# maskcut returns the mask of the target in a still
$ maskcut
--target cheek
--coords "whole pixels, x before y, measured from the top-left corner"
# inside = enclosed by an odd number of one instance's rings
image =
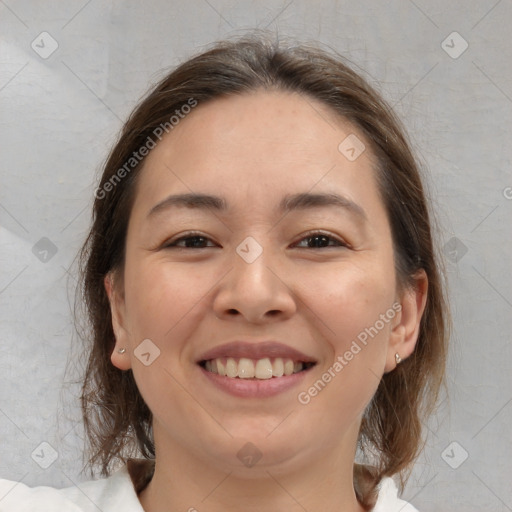
[[[175,332],[181,324],[185,324],[202,310],[204,300],[215,281],[215,276],[192,264],[186,267],[182,264],[178,269],[174,263],[163,261],[143,261],[126,268],[126,294],[127,318],[130,324],[133,337],[153,337],[161,342],[169,335],[174,339],[178,339]]]
[[[132,370],[139,390],[144,399],[157,418],[171,410],[173,415],[199,422],[204,421],[195,401],[191,399],[183,383],[187,383],[191,347],[189,341],[210,307],[208,303],[208,293],[222,276],[222,272],[217,277],[215,269],[195,264],[184,265],[156,259],[152,261],[148,260],[127,262],[125,275],[127,314],[129,320],[132,349],[136,348],[142,340],[149,338],[158,348],[158,356],[150,365],[146,366],[134,356],[132,360]],[[166,422],[174,424],[175,420]],[[166,403],[165,410],[161,405]]]
[[[385,267],[375,264],[370,266],[361,267],[347,266],[336,273],[309,279],[307,273],[302,274],[303,285],[314,291],[309,293],[307,305],[318,315],[315,323],[318,327],[317,332],[322,338],[319,342],[329,347],[330,354],[322,364],[322,371],[315,376],[302,391],[302,395],[298,397],[298,402],[323,415],[327,409],[337,428],[345,422],[350,423],[361,413],[375,392],[384,370],[389,336],[395,312],[392,308],[395,295],[394,282],[394,273]],[[314,281],[317,287],[311,287]]]
[[[300,284],[302,294],[317,317],[317,323],[324,326],[322,332],[336,351],[342,350],[366,328],[373,326],[379,319],[381,314],[385,314],[391,307],[395,296],[394,275],[393,268],[374,262],[369,262],[361,265],[349,264],[343,264],[321,272],[302,272]],[[389,321],[383,329],[379,322],[380,330],[388,331]]]

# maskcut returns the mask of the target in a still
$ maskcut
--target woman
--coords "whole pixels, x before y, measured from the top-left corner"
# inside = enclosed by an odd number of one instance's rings
[[[132,113],[108,159],[96,194],[93,225],[82,253],[84,291],[93,338],[82,398],[85,423],[90,442],[90,464],[109,477],[67,489],[34,488],[5,481],[0,484],[0,510],[34,510],[45,502],[55,510],[192,511],[248,510],[295,511],[416,511],[398,497],[392,474],[403,482],[421,447],[421,423],[432,410],[443,378],[446,347],[446,309],[424,193],[417,165],[397,119],[376,92],[338,57],[308,46],[282,47],[257,35],[219,44],[183,64],[162,80]],[[125,464],[111,475],[119,460]]]

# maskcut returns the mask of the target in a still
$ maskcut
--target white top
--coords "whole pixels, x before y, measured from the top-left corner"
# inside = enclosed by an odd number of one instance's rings
[[[100,511],[105,512],[144,512],[138,498],[126,465],[105,479],[89,481],[82,483],[78,486],[59,489],[44,486],[31,488],[21,483],[0,479],[0,512],[96,512]],[[379,491],[377,503],[371,512],[419,512],[413,506],[398,498],[396,485],[391,478],[387,477],[382,479],[378,487]]]

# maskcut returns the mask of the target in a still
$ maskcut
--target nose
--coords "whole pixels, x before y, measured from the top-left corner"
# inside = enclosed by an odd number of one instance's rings
[[[231,320],[235,319],[257,324],[265,323],[271,321],[281,321],[291,317],[297,309],[291,286],[282,265],[279,265],[279,255],[273,253],[268,249],[263,248],[262,253],[253,261],[244,259],[243,254],[234,251],[230,261],[232,269],[222,282],[213,302],[214,312],[218,318]]]

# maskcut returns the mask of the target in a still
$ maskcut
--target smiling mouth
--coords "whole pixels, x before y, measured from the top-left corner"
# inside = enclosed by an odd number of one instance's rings
[[[261,380],[265,380],[287,376],[305,371],[314,366],[316,364],[312,362],[295,361],[288,358],[279,358],[281,357],[256,359],[242,358],[225,357],[201,361],[199,365],[207,371],[212,373],[231,378]]]

